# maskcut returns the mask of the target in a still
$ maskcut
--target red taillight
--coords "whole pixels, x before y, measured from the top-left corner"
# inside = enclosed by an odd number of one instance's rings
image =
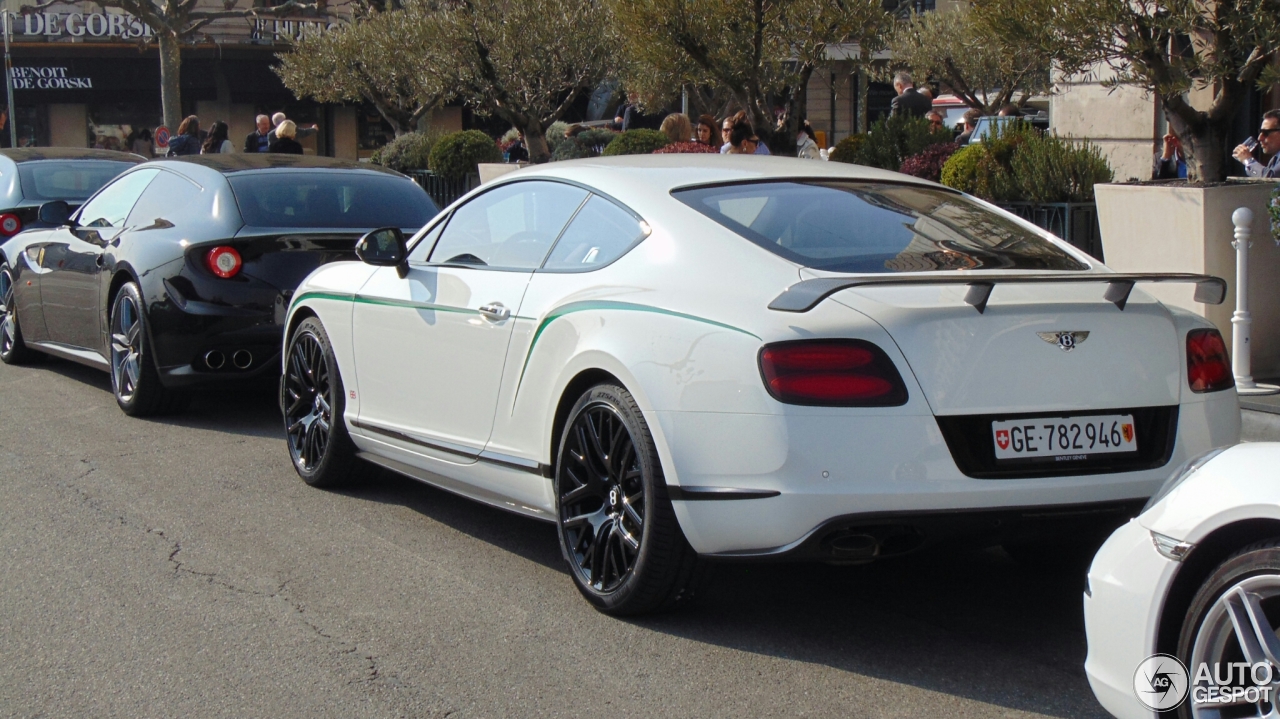
[[[1196,393],[1203,393],[1224,390],[1234,386],[1233,372],[1225,343],[1217,329],[1199,329],[1190,331],[1187,336],[1187,353],[1188,381],[1191,390]]]
[[[234,276],[240,271],[242,264],[241,256],[234,248],[226,246],[219,246],[208,251],[205,256],[205,263],[209,270],[219,277],[224,278],[230,278]]]
[[[11,236],[17,234],[22,228],[22,221],[16,214],[8,213],[0,214],[0,234],[7,236]]]
[[[902,379],[889,357],[878,346],[862,340],[804,340],[772,344],[762,348],[759,359],[761,372],[769,392],[778,401],[790,404],[828,406],[897,406],[907,403],[907,391]]]

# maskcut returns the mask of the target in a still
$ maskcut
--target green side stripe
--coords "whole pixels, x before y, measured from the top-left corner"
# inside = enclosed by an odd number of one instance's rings
[[[430,303],[355,295],[350,293],[338,293],[318,291],[309,291],[296,296],[290,305],[294,305],[306,299],[325,299],[375,305],[467,314],[480,314],[475,310],[455,307],[436,305]]]
[[[304,300],[309,299],[324,299],[342,301],[353,301],[354,295],[351,293],[341,293],[318,291],[309,291],[295,296],[292,300],[291,307]]]

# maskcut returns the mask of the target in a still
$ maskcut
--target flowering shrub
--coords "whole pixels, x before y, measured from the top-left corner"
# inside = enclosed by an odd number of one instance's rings
[[[702,154],[719,154],[719,149],[708,145],[690,141],[674,143],[659,148],[653,151],[653,154],[673,154],[677,153]]]
[[[959,144],[952,142],[931,144],[920,152],[903,160],[899,172],[935,182],[939,182],[943,166],[950,157],[959,149]]]

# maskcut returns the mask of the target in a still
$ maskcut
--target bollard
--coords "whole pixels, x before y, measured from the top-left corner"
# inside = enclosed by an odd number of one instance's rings
[[[1253,396],[1280,393],[1280,387],[1256,383],[1251,376],[1251,357],[1250,352],[1251,318],[1247,307],[1248,295],[1248,251],[1251,244],[1250,238],[1253,213],[1247,207],[1240,207],[1231,215],[1234,226],[1234,239],[1231,245],[1236,249],[1237,257],[1236,280],[1236,308],[1231,320],[1233,327],[1232,360],[1237,394]]]

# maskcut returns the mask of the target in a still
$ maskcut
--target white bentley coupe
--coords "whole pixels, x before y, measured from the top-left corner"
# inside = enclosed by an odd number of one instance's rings
[[[1085,667],[1093,691],[1105,708],[1120,719],[1155,719],[1158,711],[1188,719],[1221,719],[1247,717],[1276,717],[1280,712],[1280,542],[1280,483],[1275,480],[1280,463],[1280,443],[1257,443],[1216,450],[1190,460],[1172,474],[1141,515],[1116,531],[1100,549],[1090,569],[1084,604],[1089,651]]]
[[[1222,302],[1226,284],[1208,275],[1121,275],[1041,230],[974,198],[916,178],[840,163],[736,156],[658,155],[552,163],[515,172],[469,193],[408,240],[395,228],[370,232],[357,245],[361,261],[328,264],[303,281],[287,310],[282,395],[289,450],[298,473],[311,485],[333,487],[371,463],[511,511],[557,523],[565,558],[580,592],[606,613],[631,614],[663,608],[690,595],[701,557],[790,557],[862,563],[963,537],[1034,557],[1039,542],[1105,534],[1136,513],[1178,463],[1205,450],[1238,441],[1240,416],[1224,340],[1205,319],[1155,301],[1139,287],[1146,282],[1192,283],[1199,302]]]

